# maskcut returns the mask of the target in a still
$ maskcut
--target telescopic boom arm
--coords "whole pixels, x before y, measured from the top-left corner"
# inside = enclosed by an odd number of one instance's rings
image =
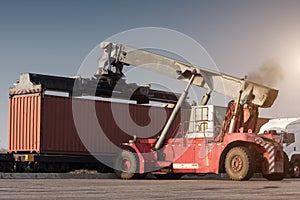
[[[191,72],[196,72],[194,79],[192,84],[201,87],[209,89],[210,91],[214,91],[236,99],[240,96],[239,92],[242,91],[241,100],[243,102],[251,103],[259,107],[271,107],[278,95],[278,90],[243,79],[242,79],[225,74],[212,71],[167,57],[143,50],[133,48],[125,45],[108,42],[103,42],[99,46],[104,49],[103,55],[98,64],[99,68],[95,76],[98,76],[110,73],[114,73],[122,75],[123,65],[129,65],[144,68],[170,77],[188,82],[191,78],[193,73]],[[171,70],[164,70],[166,66]]]

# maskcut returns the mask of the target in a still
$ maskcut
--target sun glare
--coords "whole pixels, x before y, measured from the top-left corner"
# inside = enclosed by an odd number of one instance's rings
[[[287,64],[287,66],[285,67],[292,68],[294,69],[292,70],[298,70],[296,71],[300,72],[300,47],[297,49],[295,49],[295,48],[291,50],[287,51],[286,51],[285,55],[284,60],[282,60],[283,62]]]

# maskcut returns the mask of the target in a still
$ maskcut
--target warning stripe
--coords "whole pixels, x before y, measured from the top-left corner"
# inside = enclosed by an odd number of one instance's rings
[[[268,152],[269,156],[269,161],[268,159],[269,165],[269,172],[271,173],[275,172],[275,148],[273,144],[269,142],[268,142],[263,139],[259,137],[256,137],[255,140],[255,142],[261,146]]]
[[[11,94],[19,95],[22,94],[35,93],[40,92],[40,89],[32,89],[30,90],[21,90],[13,91]]]

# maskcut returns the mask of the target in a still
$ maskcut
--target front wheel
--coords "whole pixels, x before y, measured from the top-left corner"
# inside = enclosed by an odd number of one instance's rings
[[[291,176],[294,178],[300,178],[300,164],[297,160],[297,162],[295,162],[292,164],[291,171]]]
[[[230,179],[237,181],[246,180],[250,179],[253,175],[254,173],[255,165],[254,158],[252,154],[249,150],[248,148],[241,146],[239,147],[235,147],[230,150],[227,154],[225,160],[225,169],[227,174]]]
[[[138,173],[139,169],[139,160],[136,154],[133,152],[127,150],[123,150],[122,152],[117,158],[115,162],[115,173],[119,178],[124,179],[130,179],[137,178],[140,174]]]

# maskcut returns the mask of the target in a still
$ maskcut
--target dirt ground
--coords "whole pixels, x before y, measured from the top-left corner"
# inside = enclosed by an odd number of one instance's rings
[[[249,181],[238,182],[229,180],[225,177],[217,176],[213,176],[193,177],[185,176],[179,180],[159,180],[149,177],[143,180],[120,180],[115,178],[113,174],[83,175],[41,174],[16,174],[8,176],[8,174],[0,174],[0,199],[232,199],[289,199],[300,199],[300,179],[285,179],[281,181],[270,181],[260,178],[253,178]]]

